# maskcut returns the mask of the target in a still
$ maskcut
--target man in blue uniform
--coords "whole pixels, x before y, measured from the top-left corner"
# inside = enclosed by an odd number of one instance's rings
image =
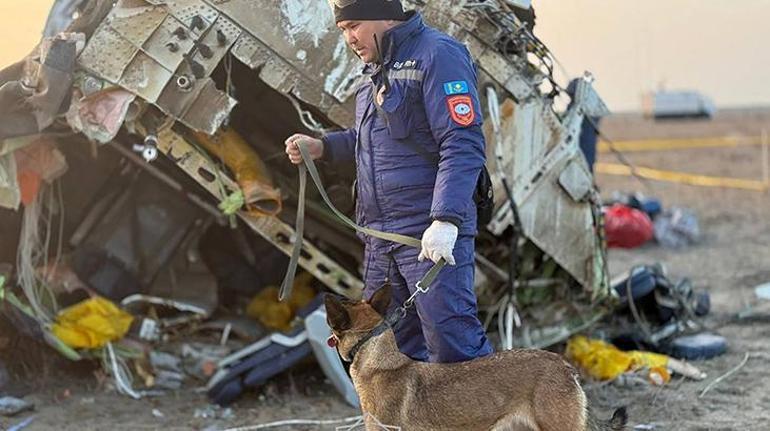
[[[478,177],[485,162],[484,141],[475,67],[467,48],[451,37],[425,25],[419,12],[405,12],[399,0],[334,0],[334,11],[336,22],[350,47],[366,65],[363,72],[368,78],[356,95],[356,123],[354,128],[328,134],[320,140],[303,135],[295,135],[286,140],[286,153],[294,164],[303,162],[296,143],[304,142],[313,158],[338,163],[355,163],[357,175],[356,222],[369,228],[421,238],[421,250],[365,236],[365,297],[369,297],[386,282],[392,284],[393,306],[402,304],[415,290],[415,285],[436,262],[443,258],[449,263],[442,271],[427,294],[417,296],[416,307],[394,328],[400,351],[417,360],[435,362],[460,362],[489,354],[492,350],[477,315],[477,303],[474,291],[474,238],[477,232],[476,209],[473,196]]]

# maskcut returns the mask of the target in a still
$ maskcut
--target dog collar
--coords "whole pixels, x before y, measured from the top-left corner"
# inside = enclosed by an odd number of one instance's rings
[[[355,356],[366,343],[373,338],[380,335],[389,329],[392,329],[395,324],[405,316],[405,311],[407,311],[400,307],[389,312],[380,324],[379,324],[370,331],[353,346],[349,353],[349,363],[354,360]],[[333,334],[327,342],[331,345],[332,341],[336,344],[337,340]]]

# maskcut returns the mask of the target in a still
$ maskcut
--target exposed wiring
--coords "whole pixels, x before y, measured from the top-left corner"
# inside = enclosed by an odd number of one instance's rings
[[[115,352],[111,342],[108,342],[105,348],[106,352],[103,356],[103,366],[105,370],[111,370],[111,373],[116,383],[116,387],[119,393],[130,396],[132,398],[137,400],[142,398],[141,394],[135,391],[132,387],[133,379],[128,367],[123,360],[118,358]]]
[[[299,419],[284,420],[257,425],[232,428],[229,428],[223,431],[249,431],[294,425],[330,425],[352,423],[356,423],[362,420],[364,416],[356,416],[339,419],[323,420]]]
[[[702,398],[710,390],[719,383],[732,375],[742,368],[748,361],[750,357],[750,352],[746,352],[742,361],[735,367],[723,375],[717,378],[713,381],[699,394],[699,398]]]
[[[55,296],[46,283],[47,278],[52,274],[61,256],[62,243],[63,239],[64,207],[60,187],[57,193],[52,186],[43,186],[31,203],[24,208],[17,257],[17,280],[28,302],[36,320],[44,326],[52,323],[54,315],[59,308]],[[48,255],[51,245],[54,212],[59,209],[59,220],[57,252],[52,267],[49,266]],[[44,208],[43,202],[46,197],[48,201]]]
[[[323,127],[321,123],[316,120],[310,112],[302,108],[298,100],[292,95],[288,93],[287,97],[295,109],[302,124],[306,128],[319,136],[321,136],[325,134],[327,130]]]
[[[509,350],[514,348],[513,333],[513,327],[521,327],[521,319],[517,309],[516,298],[516,285],[519,273],[518,248],[521,233],[520,229],[521,223],[517,205],[515,200],[512,186],[509,182],[504,169],[503,145],[502,122],[499,98],[493,86],[488,86],[487,91],[487,97],[489,113],[492,123],[496,142],[494,151],[496,162],[496,170],[506,194],[512,215],[512,230],[509,251],[510,256],[508,276],[510,295],[507,301],[503,303],[498,311],[498,327],[500,331],[502,349]]]

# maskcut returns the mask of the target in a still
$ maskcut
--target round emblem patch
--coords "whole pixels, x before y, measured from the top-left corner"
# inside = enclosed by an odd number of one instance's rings
[[[469,105],[464,103],[459,103],[461,104],[456,105],[454,109],[456,114],[461,115],[466,115],[470,113],[471,109]]]
[[[447,98],[447,103],[449,110],[450,116],[455,123],[464,127],[468,126],[474,123],[475,119],[475,114],[473,106],[473,101],[469,95],[457,95]]]

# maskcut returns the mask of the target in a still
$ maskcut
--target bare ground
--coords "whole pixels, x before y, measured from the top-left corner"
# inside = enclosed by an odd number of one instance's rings
[[[636,250],[611,250],[610,255],[611,272],[618,274],[636,264],[663,262],[672,278],[689,277],[697,288],[707,289],[712,295],[712,315],[708,322],[729,339],[729,351],[725,356],[696,364],[709,374],[701,383],[677,378],[665,387],[634,388],[586,382],[586,390],[599,415],[607,416],[618,406],[628,406],[632,424],[653,425],[655,430],[770,430],[770,369],[767,365],[770,354],[770,304],[763,304],[754,299],[753,287],[770,281],[770,196],[766,193],[724,189],[712,189],[656,182],[645,185],[632,178],[601,175],[596,179],[606,197],[614,191],[640,191],[659,197],[665,206],[682,206],[694,210],[699,218],[703,237],[699,245],[683,250],[669,250],[652,244]],[[225,429],[229,427],[253,425],[277,420],[302,418],[315,419],[357,416],[357,411],[347,406],[315,366],[311,364],[294,369],[241,399],[232,409],[233,418],[195,418],[195,412],[208,406],[205,396],[193,387],[165,397],[133,401],[117,394],[94,376],[90,367],[47,369],[44,374],[48,376],[14,384],[14,393],[36,403],[35,420],[26,430],[142,430]],[[626,154],[634,164],[694,173],[758,179],[761,171],[759,146],[733,148]],[[716,123],[670,124],[659,127],[629,118],[612,119],[605,127],[617,139],[638,139],[646,137],[664,137],[745,135],[754,137],[763,124],[770,126],[767,114],[736,115],[731,119],[719,119]],[[748,352],[750,356],[746,364],[700,397],[700,393],[717,378],[740,364]],[[734,315],[750,306],[761,316],[752,320],[736,321]],[[309,427],[294,426],[275,429],[334,430],[334,425]],[[0,418],[0,428],[5,429],[23,418]],[[601,160],[615,162],[610,155],[602,155]]]
[[[702,233],[701,243],[685,250],[669,250],[652,244],[635,250],[610,250],[610,266],[613,273],[623,272],[635,264],[663,262],[672,278],[689,277],[696,287],[707,290],[712,296],[712,314],[708,322],[729,340],[729,352],[721,357],[696,364],[709,374],[704,382],[675,380],[667,387],[646,389],[588,385],[588,395],[601,407],[628,405],[633,423],[654,424],[660,430],[770,430],[770,413],[766,408],[770,399],[770,370],[767,366],[770,350],[767,338],[770,333],[770,304],[762,304],[755,299],[753,288],[770,280],[770,193],[716,188],[710,189],[670,183],[650,182],[646,186],[632,178],[600,175],[597,180],[605,196],[614,191],[638,191],[661,198],[665,207],[678,206],[693,209],[698,216]],[[721,149],[699,149],[625,154],[636,165],[696,174],[760,180],[762,171],[760,146]],[[682,130],[690,130],[690,136],[757,136],[763,127],[770,127],[770,116],[761,112],[743,117],[731,112],[714,122],[671,123],[656,127],[654,123],[628,120],[607,124],[613,139],[653,137],[688,137]],[[700,393],[715,379],[739,365],[748,352],[750,357],[744,366],[700,397]],[[734,316],[750,307],[758,314],[757,318],[738,321]],[[602,155],[600,161],[617,162],[611,155]]]

